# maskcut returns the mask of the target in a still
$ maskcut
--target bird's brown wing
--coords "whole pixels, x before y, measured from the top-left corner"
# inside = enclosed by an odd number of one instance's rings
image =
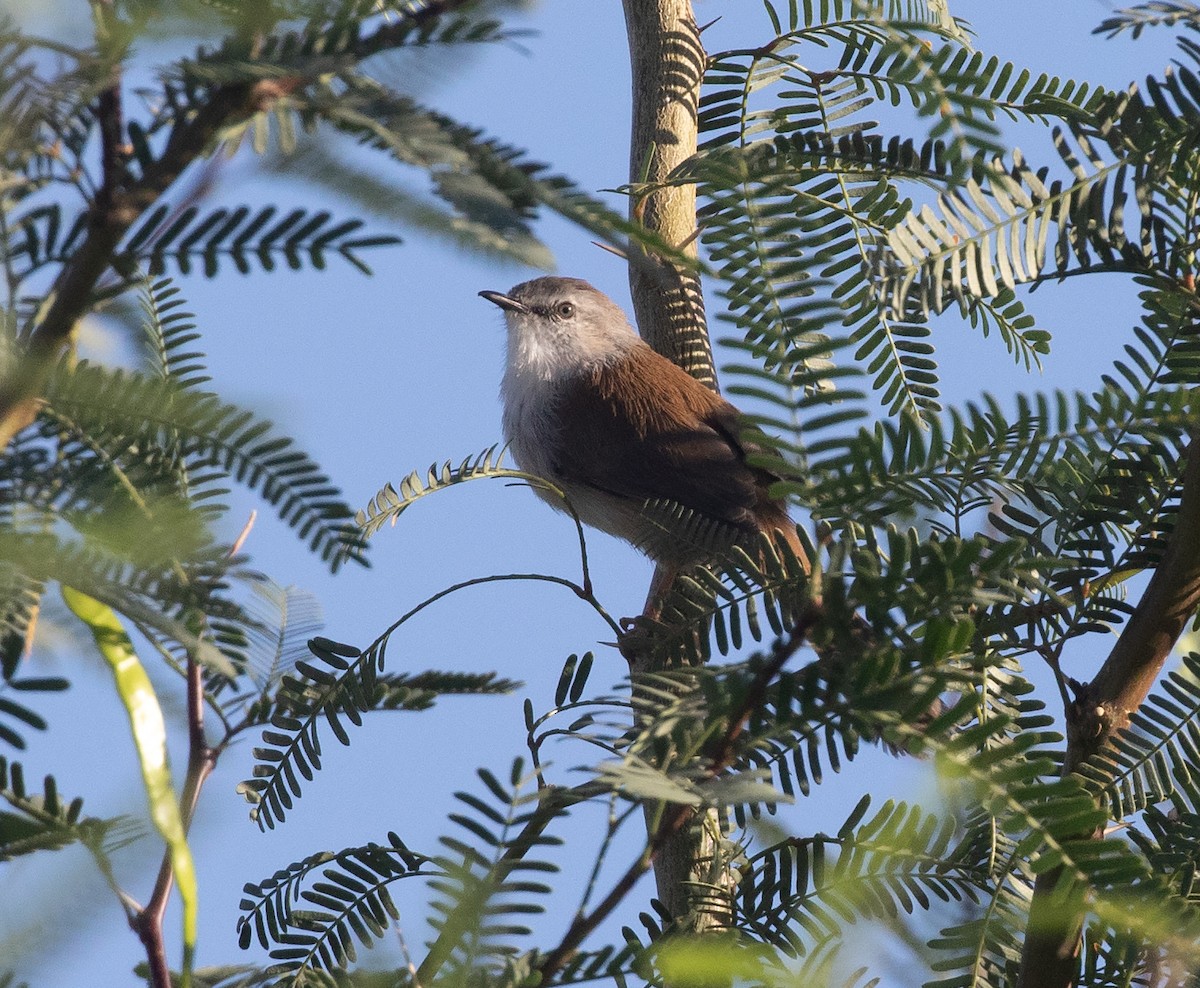
[[[555,467],[562,479],[584,484],[639,503],[665,499],[712,520],[736,526],[741,531],[755,530],[754,511],[763,496],[756,473],[745,464],[744,451],[737,439],[738,410],[649,348],[638,346],[628,358],[594,372],[577,387],[565,390],[560,409],[561,441]]]

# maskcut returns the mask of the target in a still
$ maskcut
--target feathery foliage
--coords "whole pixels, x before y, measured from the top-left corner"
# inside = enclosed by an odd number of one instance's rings
[[[137,838],[140,828],[136,822],[124,817],[105,819],[82,816],[83,800],[78,797],[65,802],[52,775],[45,776],[41,792],[29,791],[22,765],[0,757],[0,796],[12,809],[0,813],[0,861],[6,861],[40,850],[56,850],[74,843],[83,844],[106,869],[108,855]]]
[[[459,226],[460,242],[489,249],[512,234],[540,247],[529,225],[544,205],[616,237],[633,236],[635,227],[513,149],[393,91],[364,70],[381,53],[509,42],[520,34],[456,1],[304,3],[216,9],[211,18],[180,13],[174,26],[201,45],[184,58],[143,43],[146,27],[166,12],[156,2],[96,5],[94,44],[78,47],[30,34],[7,17],[0,21],[0,258],[3,273],[0,426],[7,446],[0,483],[0,745],[24,748],[28,732],[45,729],[40,694],[65,689],[68,679],[29,670],[43,643],[44,597],[58,583],[73,600],[83,593],[131,632],[122,647],[156,657],[186,682],[190,753],[181,788],[198,790],[215,761],[242,731],[267,729],[265,761],[280,773],[264,799],[276,821],[319,761],[318,717],[339,736],[367,710],[423,710],[444,693],[488,694],[510,690],[514,684],[487,673],[383,674],[383,646],[331,689],[348,664],[316,635],[320,612],[300,591],[271,589],[239,553],[250,523],[235,540],[227,535],[230,487],[237,484],[270,508],[331,571],[366,558],[364,538],[328,475],[274,424],[223,399],[207,371],[200,332],[173,277],[271,274],[282,268],[320,270],[339,256],[367,275],[366,253],[399,244],[400,237],[329,209],[287,206],[267,199],[214,207],[203,201],[224,155],[292,148],[342,131],[426,175]],[[99,850],[110,825],[81,818],[78,804],[60,801],[51,775],[41,796],[27,794],[17,766],[2,787],[19,812],[6,815],[5,858],[85,839],[149,950],[151,981],[164,982],[160,903],[125,894]],[[103,305],[135,293],[141,300],[137,369],[79,362],[75,353],[75,325]],[[373,905],[336,930],[337,944],[381,923]],[[271,733],[295,728],[297,755],[272,761]],[[263,983],[256,973],[217,971],[205,978]],[[156,898],[184,881],[165,865]],[[315,652],[303,659],[297,647],[311,638]],[[206,703],[219,728],[204,730]],[[126,71],[143,85],[134,101]],[[181,979],[193,978],[186,952]],[[101,630],[88,628],[103,652]],[[184,799],[184,823],[195,806]]]
[[[654,618],[627,628],[622,647],[655,655],[669,670],[597,693],[591,653],[569,657],[548,710],[525,701],[527,744],[543,781],[560,746],[593,753],[586,781],[570,790],[545,785],[538,808],[515,818],[517,784],[483,776],[498,805],[472,799],[467,841],[451,838],[465,873],[438,883],[437,934],[417,977],[484,977],[512,985],[536,969],[561,985],[631,972],[644,980],[739,977],[759,983],[829,983],[849,927],[870,920],[898,932],[919,912],[937,919],[924,947],[932,985],[1014,984],[1022,961],[1021,933],[1040,876],[1057,875],[1061,908],[1092,912],[1078,970],[1086,985],[1142,984],[1156,965],[1192,964],[1195,783],[1195,659],[1170,676],[1101,754],[1063,778],[1063,739],[1024,662],[1048,662],[1063,695],[1081,688],[1063,671],[1069,643],[1119,629],[1134,611],[1129,584],[1165,563],[1184,497],[1180,477],[1194,434],[1197,368],[1191,250],[1194,241],[1197,78],[1188,64],[1122,93],[1030,71],[970,49],[967,28],[938,3],[794,2],[765,4],[774,33],[763,45],[711,55],[701,111],[702,149],[670,179],[698,187],[702,242],[733,332],[730,393],[752,401],[780,492],[802,505],[818,536],[801,531],[813,573],[771,543],[728,551],[721,533],[679,504],[643,505],[666,529],[714,550],[714,565],[683,574]],[[652,808],[648,844],[627,875],[649,866],[675,808],[711,808],[752,829],[719,837],[711,866],[737,876],[721,962],[659,903],[615,944],[578,955],[518,951],[524,929],[488,916],[498,861],[510,867],[532,848],[508,837],[515,819],[539,835],[569,809],[596,800],[609,806],[609,824],[577,922],[587,922],[597,875],[638,803]],[[1010,407],[988,396],[944,408],[931,320],[956,314],[1027,368],[1039,367],[1051,339],[1027,308],[1020,287],[1115,271],[1136,277],[1144,314],[1112,371],[1088,390],[1019,395]],[[792,829],[784,805],[810,798],[875,740],[929,757],[945,796],[932,807],[889,802],[872,814],[866,796],[834,836]],[[357,520],[373,536],[420,498],[482,476],[538,482],[503,467],[491,451],[384,488]],[[1114,16],[1100,30],[1138,34],[1152,24],[1191,24],[1188,4],[1149,4]],[[1041,165],[1001,143],[1001,121],[1047,129],[1057,156]],[[878,122],[906,105],[924,132],[888,134]],[[723,916],[718,886],[698,882],[693,910]],[[754,832],[767,818],[784,832],[756,849]],[[1122,824],[1122,836],[1096,836],[1109,820]],[[865,968],[845,983],[875,983]]]
[[[244,948],[255,938],[264,948],[273,943],[287,944],[271,951],[275,976],[285,971],[336,968],[356,959],[355,940],[369,947],[400,916],[386,888],[394,881],[429,874],[425,859],[407,849],[395,834],[389,834],[389,844],[346,849],[336,853],[321,853],[292,864],[259,883],[246,883],[240,905],[244,913],[238,924],[239,940]]]
[[[517,684],[491,673],[474,675],[431,671],[418,674],[383,674],[389,633],[365,651],[321,637],[310,639],[306,645],[312,656],[296,661],[294,669],[280,676],[253,709],[254,721],[265,725],[262,735],[264,746],[255,748],[254,777],[238,785],[239,791],[252,805],[251,817],[265,830],[283,821],[302,791],[300,779],[311,781],[321,766],[320,725],[323,719],[340,743],[348,746],[351,739],[343,720],[359,727],[364,713],[374,710],[427,710],[439,696],[449,694],[493,694],[510,692]]]
[[[597,686],[599,663],[585,643],[564,662],[551,702],[524,700],[525,757],[460,792],[437,847],[414,852],[400,834],[306,857],[244,886],[237,941],[266,952],[265,964],[181,971],[194,985],[368,985],[359,955],[403,921],[396,883],[419,878],[432,934],[422,953],[386,983],[565,986],[610,979],[621,984],[885,984],[880,956],[848,956],[865,923],[887,945],[910,944],[937,988],[1030,984],[1042,908],[1083,928],[1069,979],[1083,987],[1190,982],[1200,962],[1196,873],[1200,850],[1200,658],[1190,652],[1127,710],[1094,710],[1098,648],[1136,636],[1159,585],[1195,555],[1198,355],[1195,251],[1200,223],[1200,16],[1194,3],[1154,0],[1107,16],[1097,33],[1136,39],[1152,28],[1180,31],[1176,64],[1136,85],[1112,91],[1007,62],[972,47],[970,27],[939,0],[765,0],[764,37],[706,60],[698,152],[668,179],[699,192],[700,261],[692,261],[528,154],[385,83],[371,60],[386,52],[511,42],[515,31],[457,0],[294,2],[250,12],[220,7],[197,51],[159,66],[142,109],[112,107],[147,2],[98,5],[95,50],[64,51],[0,25],[0,155],[6,385],[41,402],[13,432],[0,477],[0,744],[19,748],[44,722],[39,699],[67,682],[24,669],[47,591],[57,583],[109,607],[186,683],[192,787],[243,732],[260,735],[242,792],[260,829],[276,828],[316,782],[329,734],[346,746],[368,712],[430,710],[441,696],[509,694],[521,685],[494,673],[388,671],[384,660],[408,621],[467,587],[532,579],[567,588],[606,622],[638,674]],[[610,243],[705,271],[724,302],[729,393],[749,403],[760,459],[797,510],[804,560],[782,544],[748,544],[673,501],[639,506],[662,529],[707,551],[709,563],[681,574],[653,617],[615,622],[592,585],[579,519],[582,578],[507,572],[465,580],[418,602],[363,649],[323,636],[315,600],[254,575],[225,531],[228,488],[236,482],[268,507],[334,571],[420,500],[472,480],[495,478],[560,494],[553,480],[506,467],[496,447],[384,486],[354,519],[326,474],[273,425],[219,397],[176,278],[321,267],[338,255],[366,274],[365,253],[400,239],[328,210],[257,201],[213,208],[180,184],[189,167],[215,151],[289,154],[318,144],[327,161],[355,141],[357,154],[418,177],[413,209],[489,253],[540,258],[534,223],[549,210]],[[1051,351],[1027,289],[1116,274],[1136,291],[1142,314],[1109,372],[1072,390],[970,396],[938,366],[939,332],[956,319],[1034,370]],[[83,842],[116,890],[108,855],[131,835],[125,822],[88,819],[50,777],[32,793],[19,766],[0,757],[0,859]],[[834,773],[853,779],[874,743],[918,757],[938,785],[918,801],[861,798],[833,834],[820,833],[807,811]],[[73,360],[71,326],[101,303],[136,290],[142,298],[141,368],[120,370]],[[639,880],[683,842],[694,842],[705,867],[679,879],[685,907],[651,898]],[[1045,161],[1009,145],[1008,126],[1047,137]],[[580,877],[556,879],[567,835]],[[601,821],[589,849],[567,817]],[[1106,741],[1081,759],[1081,723]],[[121,897],[140,933],[150,912]],[[329,187],[356,174],[344,161]]]

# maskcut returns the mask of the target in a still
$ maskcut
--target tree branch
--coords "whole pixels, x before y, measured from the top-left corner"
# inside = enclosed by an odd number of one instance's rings
[[[93,290],[112,262],[116,249],[131,227],[179,177],[187,167],[210,148],[221,129],[233,121],[253,115],[306,83],[308,77],[294,76],[244,81],[211,87],[208,99],[190,116],[174,123],[162,155],[146,168],[139,180],[127,184],[125,137],[122,111],[120,61],[114,63],[112,80],[98,97],[97,118],[101,139],[102,186],[88,210],[86,238],[60,270],[42,308],[22,334],[27,350],[13,373],[0,384],[0,448],[6,447],[16,433],[32,422],[37,413],[37,403],[51,371],[70,342],[78,321],[89,309]],[[407,20],[424,21],[463,6],[468,0],[433,0],[407,16]],[[363,56],[385,49],[403,33],[387,25],[364,41]]]
[[[689,0],[623,0],[632,75],[630,184],[644,190],[630,202],[630,217],[668,242],[696,254],[696,186],[663,184],[673,170],[695,153],[697,146],[699,90],[705,65],[705,56]],[[712,388],[717,387],[699,277],[666,264],[630,245],[629,279],[638,330],[653,348]],[[658,896],[672,916],[680,918],[692,911],[694,883],[704,882],[717,846],[709,831],[719,833],[719,823],[713,813],[713,826],[671,835],[670,845],[653,859]],[[724,925],[710,910],[698,910],[697,929]],[[651,816],[658,809],[647,805],[647,826],[654,827]],[[655,575],[652,590],[665,578],[661,569]]]
[[[278,93],[279,80],[215,87],[209,99],[188,121],[175,123],[162,155],[127,190],[110,186],[107,159],[116,152],[105,147],[105,183],[89,210],[86,238],[61,269],[47,297],[48,302],[25,331],[27,349],[15,372],[0,388],[0,447],[6,446],[20,429],[31,422],[36,414],[38,398],[53,367],[69,343],[78,320],[89,310],[93,288],[112,262],[118,244],[135,221],[167,190],[187,167],[208,148],[222,126],[240,114],[253,114]],[[111,92],[99,105],[100,131],[109,139],[118,139],[120,94]]]
[[[1072,772],[1102,749],[1117,731],[1127,726],[1131,715],[1145,699],[1185,626],[1200,605],[1200,427],[1192,432],[1187,450],[1179,507],[1166,550],[1141,599],[1095,679],[1083,688],[1077,700],[1067,708],[1067,747],[1064,773]],[[1019,988],[1068,988],[1076,982],[1078,949],[1084,918],[1082,912],[1065,910],[1056,889],[1061,877],[1060,868],[1041,874],[1036,881],[1022,954]]]
[[[188,767],[180,798],[180,812],[185,833],[190,831],[201,789],[214,768],[219,752],[207,744],[204,728],[204,689],[202,666],[189,656],[187,668],[187,714],[189,745]],[[169,849],[163,856],[155,886],[150,899],[134,918],[132,924],[146,950],[151,984],[154,988],[173,988],[163,940],[163,921],[174,879]]]

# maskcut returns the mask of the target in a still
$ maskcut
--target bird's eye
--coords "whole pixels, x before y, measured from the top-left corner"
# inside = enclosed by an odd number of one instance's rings
[[[555,310],[555,314],[562,319],[570,319],[575,313],[575,306],[573,303],[564,301],[556,305]]]

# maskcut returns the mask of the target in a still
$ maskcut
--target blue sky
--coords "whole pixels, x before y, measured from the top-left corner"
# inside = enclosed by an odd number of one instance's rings
[[[214,384],[225,395],[272,417],[325,467],[354,506],[363,505],[377,489],[435,461],[464,458],[498,441],[503,335],[500,312],[475,295],[481,289],[504,289],[536,272],[475,256],[402,227],[403,245],[370,253],[371,279],[335,262],[328,272],[179,281],[202,330]],[[412,626],[391,646],[389,669],[496,670],[527,684],[513,698],[448,700],[425,714],[375,714],[345,750],[328,740],[325,766],[282,828],[262,835],[233,787],[250,772],[250,741],[227,753],[203,794],[193,838],[203,889],[199,964],[240,962],[233,931],[241,885],[320,848],[338,848],[398,832],[416,849],[430,851],[457,789],[472,789],[479,764],[505,775],[511,758],[523,752],[522,697],[549,705],[563,658],[607,638],[605,627],[565,590],[540,585],[467,590]],[[627,177],[628,73],[620,4],[583,0],[543,0],[512,19],[534,31],[520,46],[471,49],[448,58],[392,58],[388,70],[430,104],[529,152],[589,190],[613,188]],[[303,586],[321,598],[329,637],[363,645],[417,601],[454,582],[487,573],[529,571],[575,575],[578,554],[571,525],[526,491],[481,482],[425,500],[374,540],[371,570],[349,568],[334,579],[264,510],[246,546],[256,565],[281,583]],[[142,956],[115,903],[81,853],[65,852],[6,865],[3,899],[27,905],[0,915],[0,955],[20,947],[16,970],[34,985],[135,984],[129,970]],[[1026,389],[1090,387],[1115,355],[1137,314],[1130,285],[1090,280],[1036,293],[1030,307],[1055,339],[1044,373],[1026,377],[996,340],[979,341],[968,328],[946,323],[936,331],[947,399]],[[980,49],[1031,68],[1117,87],[1161,69],[1172,54],[1166,31],[1134,42],[1096,39],[1089,31],[1118,4],[1081,0],[1056,4],[956,0],[950,10],[974,24]],[[39,654],[39,666],[71,676],[75,688],[52,705],[50,731],[21,756],[30,776],[53,771],[64,793],[85,795],[89,814],[145,813],[123,716],[102,669],[65,647]],[[868,786],[883,797],[925,791],[922,769],[871,751],[804,805],[803,828],[831,830]],[[618,259],[593,247],[587,234],[551,216],[537,225],[564,274],[585,277],[629,308],[625,272]],[[612,614],[638,612],[651,566],[627,546],[597,535],[589,543],[597,592]],[[705,36],[709,49],[761,43],[771,30],[757,0],[699,0],[697,20],[723,19]],[[312,203],[312,187],[258,178],[250,160],[226,167],[215,195],[222,203]],[[122,877],[135,897],[147,896],[158,860],[157,843],[148,837],[121,859]],[[405,910],[403,933],[414,947],[426,937],[422,889],[396,896]],[[599,814],[578,813],[567,858],[585,859],[604,822]],[[626,668],[614,650],[599,648],[593,686],[618,682]],[[57,915],[40,889],[51,880],[79,889],[68,916]],[[239,497],[228,524],[239,529],[254,499]],[[161,675],[163,701],[178,714],[180,692]],[[395,944],[387,944],[370,962],[398,964]],[[562,928],[562,913],[540,922],[548,940]],[[649,894],[649,883],[634,896],[630,917]],[[380,156],[371,160],[383,176],[395,167]],[[561,770],[588,756],[564,752]],[[352,206],[328,201],[335,214],[355,214]],[[167,921],[172,939],[179,925],[173,910]]]

